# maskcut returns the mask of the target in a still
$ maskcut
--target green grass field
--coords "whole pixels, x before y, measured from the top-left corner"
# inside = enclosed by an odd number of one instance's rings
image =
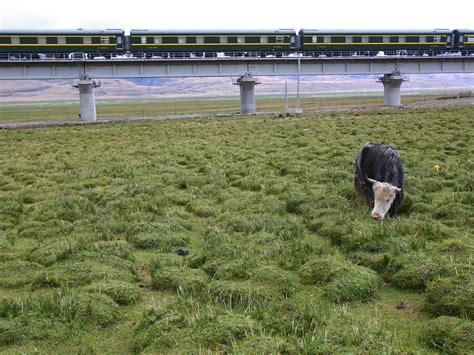
[[[474,349],[474,289],[473,268],[474,194],[474,117],[472,105],[463,107],[357,111],[353,113],[306,114],[296,117],[254,116],[0,131],[0,351],[7,353],[219,353],[468,353]],[[368,141],[396,144],[406,167],[405,202],[397,220],[373,221],[368,208],[356,199],[353,183],[353,163],[358,150]]]
[[[190,98],[156,99],[123,101],[124,100],[97,100],[97,115],[99,120],[114,117],[122,118],[131,116],[136,117],[165,116],[170,115],[238,113],[240,109],[239,96],[233,97],[212,98],[214,97]],[[73,102],[22,103],[5,103],[0,106],[0,122],[12,121],[64,120],[77,121],[79,112],[79,101]],[[383,106],[383,96],[337,96],[329,97],[309,95],[301,95],[301,109],[310,110],[350,107],[361,105]],[[256,104],[259,112],[279,112],[285,107],[284,96],[261,95],[256,97]],[[444,97],[441,95],[430,94],[426,95],[404,95],[403,100],[404,104]],[[295,107],[295,97],[291,96],[289,100],[289,107]]]

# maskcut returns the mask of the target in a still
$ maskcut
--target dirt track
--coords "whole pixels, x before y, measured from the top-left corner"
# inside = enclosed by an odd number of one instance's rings
[[[161,116],[150,116],[146,117],[142,116],[118,117],[98,118],[98,121],[88,122],[81,122],[77,120],[42,120],[14,122],[0,122],[0,129],[42,128],[57,126],[74,126],[119,123],[124,123],[134,121],[158,121],[178,119],[207,118],[228,117],[237,115],[239,113],[217,114],[208,114],[189,114]],[[412,103],[403,106],[403,108],[434,107],[441,107],[457,105],[474,105],[474,97],[468,98],[435,100]],[[355,106],[334,107],[325,109],[306,110],[303,112],[343,112],[357,110],[380,109],[385,107],[377,105],[361,105]],[[257,115],[279,114],[281,112],[258,112]]]

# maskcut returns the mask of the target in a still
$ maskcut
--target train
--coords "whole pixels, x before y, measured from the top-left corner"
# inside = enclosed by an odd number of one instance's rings
[[[0,30],[0,59],[126,59],[195,58],[258,57],[286,57],[299,56],[325,58],[329,57],[394,55],[399,56],[444,56],[449,55],[470,56],[474,55],[474,30],[465,29],[397,30],[347,30],[301,29],[298,33],[295,29],[245,30],[174,30],[132,29],[128,34],[122,29],[79,29],[64,30]]]

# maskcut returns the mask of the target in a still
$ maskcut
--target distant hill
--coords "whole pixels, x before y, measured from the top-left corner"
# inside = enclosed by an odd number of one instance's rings
[[[96,90],[96,98],[101,99],[154,98],[192,96],[231,96],[238,95],[240,89],[231,83],[231,78],[143,78],[137,79],[124,80],[118,79],[102,80],[102,86]],[[67,80],[32,81],[18,81],[2,81],[0,87],[0,102],[35,101],[78,100],[78,92],[76,88],[71,87],[71,81]],[[349,76],[328,75],[324,76],[305,76],[301,78],[301,93],[329,94],[334,93],[353,93],[357,94],[382,93],[382,85],[376,82],[377,76],[369,75],[353,75]],[[463,91],[474,90],[474,74],[435,74],[431,75],[408,75],[409,81],[403,84],[402,90],[408,92],[430,90],[448,91],[457,90]],[[288,84],[288,92],[294,94],[296,90],[296,77],[290,76],[288,77],[259,77],[263,83],[257,87],[257,94],[284,94],[286,81]]]

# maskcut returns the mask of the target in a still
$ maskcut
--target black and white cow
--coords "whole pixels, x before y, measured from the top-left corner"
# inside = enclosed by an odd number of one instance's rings
[[[388,145],[372,143],[366,143],[358,154],[355,163],[355,187],[360,197],[364,199],[372,209],[371,215],[374,219],[383,220],[388,211],[390,217],[396,217],[396,212],[403,202],[403,193],[402,188],[404,180],[404,169],[398,151],[394,145]]]

